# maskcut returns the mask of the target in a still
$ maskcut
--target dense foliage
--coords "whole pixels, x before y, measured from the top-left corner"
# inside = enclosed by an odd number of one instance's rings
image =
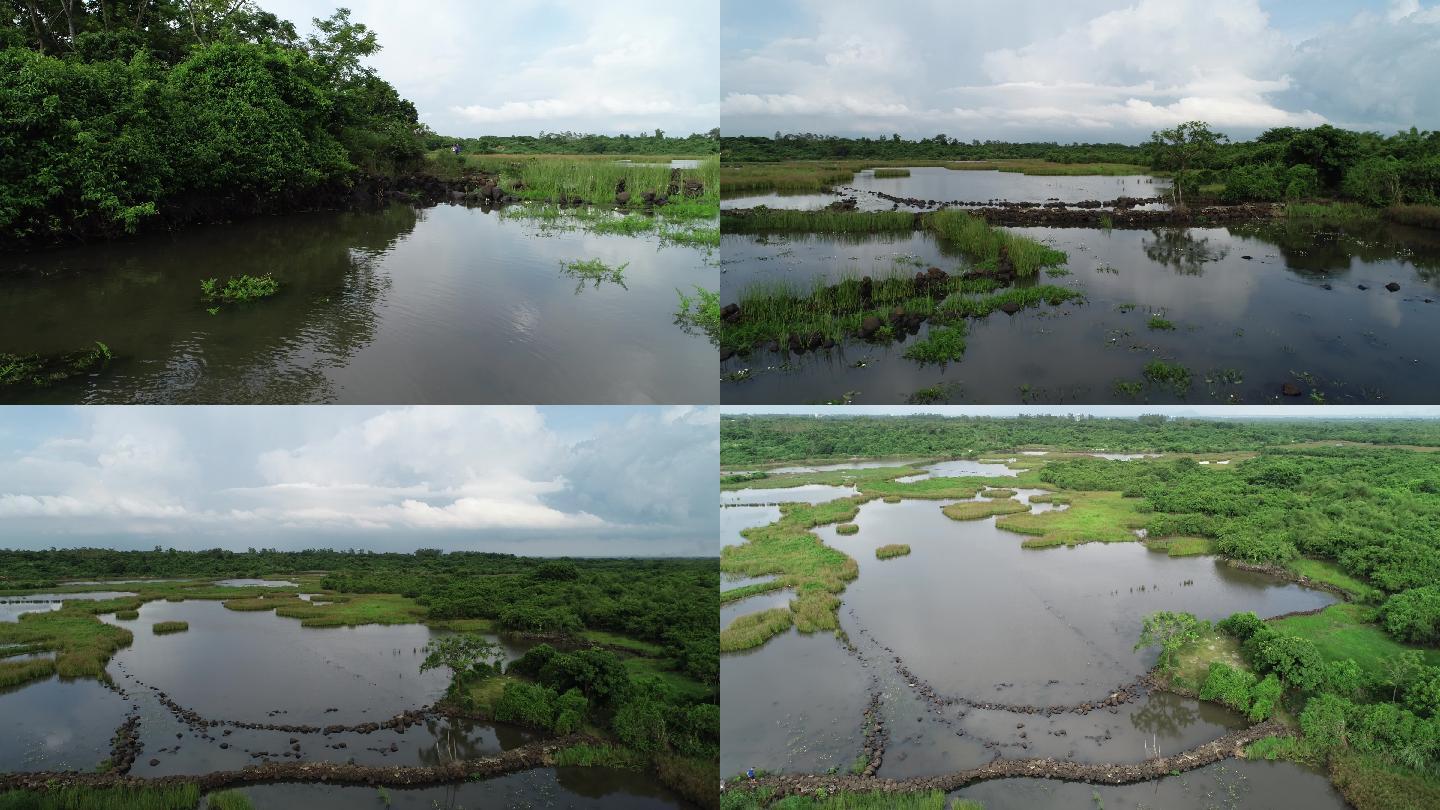
[[[985,417],[947,417],[926,414],[905,417],[799,416],[724,416],[721,423],[721,464],[732,465],[857,456],[883,457],[963,455],[989,451],[1007,451],[1033,445],[1072,450],[1211,452],[1247,449],[1303,441],[1346,441],[1440,446],[1440,423],[1422,420],[1220,420],[1170,419],[1157,415],[1132,420],[1042,416],[1001,419]]]
[[[633,135],[622,134],[610,136],[590,133],[558,132],[542,132],[537,136],[484,136],[467,138],[446,136],[430,132],[423,134],[424,147],[429,150],[448,148],[458,144],[464,153],[499,154],[585,154],[693,156],[717,154],[720,149],[719,131],[717,127],[706,133],[693,133],[684,137],[668,136],[660,129],[651,134]]]
[[[328,19],[315,21],[318,34],[302,41],[292,25],[244,0],[225,4],[152,0],[0,2],[0,143],[0,246],[131,233],[142,228],[317,204],[340,193],[359,173],[388,174],[414,169],[423,157],[415,107],[359,61],[379,49],[375,36],[341,9]]]

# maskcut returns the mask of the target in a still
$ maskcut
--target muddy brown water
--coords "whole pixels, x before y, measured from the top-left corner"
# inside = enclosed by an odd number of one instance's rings
[[[105,244],[0,256],[0,353],[68,353],[102,340],[117,356],[103,373],[36,391],[3,390],[0,401],[46,403],[383,403],[714,402],[716,387],[714,348],[705,336],[688,334],[675,324],[676,289],[717,288],[716,270],[702,249],[662,244],[654,237],[601,236],[545,228],[488,210],[446,204],[422,210],[397,204],[376,212],[310,213],[257,219]],[[209,312],[200,298],[200,281],[272,273],[284,286],[273,298]],[[594,259],[625,268],[623,283],[579,283],[562,270],[561,263]]]
[[[1162,195],[1168,187],[1168,181],[1141,175],[1121,176],[1040,176],[990,170],[953,170],[940,167],[913,167],[908,177],[878,178],[869,170],[856,173],[850,182],[837,185],[838,194],[797,194],[771,193],[730,196],[722,200],[722,208],[747,208],[763,205],[772,208],[803,209],[823,208],[842,196],[856,198],[859,210],[891,210],[892,202],[866,192],[880,192],[899,197],[912,197],[924,200],[979,202],[998,201],[1042,203],[1053,200],[1076,202],[1087,200],[1109,201],[1122,196],[1145,198]]]
[[[1133,684],[1154,664],[1155,652],[1132,649],[1144,615],[1162,609],[1189,611],[1213,620],[1244,609],[1267,615],[1317,608],[1336,601],[1325,593],[1232,569],[1206,557],[1171,558],[1136,543],[1088,544],[1072,548],[1023,549],[1024,536],[995,528],[995,520],[953,521],[940,512],[946,501],[905,500],[892,505],[876,499],[860,507],[855,535],[839,536],[830,525],[815,530],[822,540],[857,559],[861,575],[843,593],[839,621],[857,651],[851,655],[832,635],[788,632],[755,650],[722,656],[722,772],[733,773],[751,767],[800,773],[849,768],[859,754],[863,708],[874,693],[890,734],[879,777],[929,776],[978,766],[993,758],[1049,756],[1083,762],[1136,762],[1185,750],[1245,725],[1243,718],[1217,705],[1141,689],[1133,700],[1080,712],[1031,713],[971,704],[1069,706],[1106,699],[1117,687]],[[908,543],[911,555],[876,561],[874,548],[892,542]],[[923,693],[924,688],[957,702],[937,704]],[[1022,489],[1015,497],[1026,500],[1038,491]]]
[[[982,403],[1045,402],[1310,402],[1312,393],[1327,402],[1423,403],[1440,399],[1440,365],[1423,347],[1440,342],[1440,235],[1398,226],[1372,228],[1353,235],[1271,223],[1241,227],[1105,231],[1079,228],[1016,228],[1012,230],[1067,251],[1070,274],[1038,280],[1080,291],[1085,299],[969,321],[964,359],[947,365],[922,365],[902,357],[906,349],[929,332],[887,346],[850,339],[833,349],[797,355],[760,349],[722,363],[722,401],[729,403],[805,403],[848,395],[856,403],[900,403],[919,390],[944,383],[949,401]],[[926,233],[853,238],[724,235],[722,300],[733,303],[752,285],[779,282],[806,289],[817,279],[913,272],[932,265],[951,271],[964,264]],[[1155,359],[1185,367],[1192,377],[1188,387],[1146,381],[1143,368]],[[1172,322],[1174,330],[1150,329],[1152,315]],[[1140,383],[1138,392],[1116,387],[1115,382]],[[1299,396],[1283,396],[1283,385],[1294,385]]]
[[[666,788],[635,772],[603,768],[558,767],[532,770],[481,781],[419,789],[386,789],[384,800],[375,788],[302,784],[259,785],[241,788],[257,809],[299,807],[321,810],[347,810],[358,807],[389,807],[398,810],[476,810],[493,807],[533,808],[588,808],[654,810],[691,807],[685,801]]]
[[[1349,806],[1323,774],[1293,763],[1237,760],[1230,760],[1152,782],[1120,786],[1100,786],[1035,779],[1006,779],[977,784],[955,792],[950,797],[977,800],[988,810],[1055,810],[1081,808],[1104,808],[1111,810],[1266,810],[1288,807],[1322,810],[1343,810]]]

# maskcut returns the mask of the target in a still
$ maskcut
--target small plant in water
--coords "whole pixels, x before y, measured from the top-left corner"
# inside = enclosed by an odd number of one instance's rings
[[[963,358],[966,346],[965,339],[966,329],[963,321],[954,326],[932,327],[925,338],[911,345],[904,353],[904,357],[923,363],[943,363],[957,361]]]
[[[1143,375],[1147,381],[1169,387],[1178,395],[1183,396],[1188,390],[1191,384],[1191,371],[1182,365],[1169,363],[1159,360],[1148,363],[1144,368]]]
[[[215,278],[201,280],[202,301],[209,303],[241,303],[255,300],[273,295],[279,291],[280,285],[271,275],[255,276],[243,274],[228,278],[221,286]]]
[[[597,288],[604,282],[614,283],[624,288],[623,273],[628,266],[628,262],[613,268],[597,259],[583,261],[561,262],[562,270],[565,274],[578,279],[580,283],[577,287],[577,293],[582,289],[586,281],[592,281]]]
[[[377,788],[377,794],[380,801],[387,807],[391,806],[392,802],[392,798],[386,787],[381,786]]]
[[[1164,318],[1159,315],[1152,315],[1147,322],[1147,326],[1152,330],[1172,331],[1176,329],[1175,324],[1169,320]]]
[[[720,315],[719,294],[696,285],[694,297],[677,288],[676,292],[679,298],[679,307],[676,313],[675,322],[688,332],[693,333],[698,330],[706,334],[712,343],[719,344]]]
[[[957,381],[938,383],[939,384],[920,389],[909,395],[907,399],[907,404],[934,404],[946,402],[961,392],[961,383]]]

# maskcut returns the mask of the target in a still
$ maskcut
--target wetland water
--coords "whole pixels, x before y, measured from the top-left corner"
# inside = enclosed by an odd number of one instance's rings
[[[96,680],[51,678],[0,692],[0,770],[90,770],[110,756],[111,739],[126,717],[137,716],[140,752],[129,772],[136,776],[196,775],[292,760],[431,766],[492,755],[542,738],[536,732],[514,726],[426,714],[408,727],[385,726],[369,732],[355,728],[426,708],[442,695],[450,677],[442,670],[419,673],[425,643],[442,632],[419,624],[310,628],[271,612],[231,611],[217,601],[151,602],[142,606],[139,619],[123,621],[107,613],[101,620],[131,629],[134,643],[116,653],[107,666],[114,689]],[[450,796],[466,807],[486,806],[507,796],[557,807],[684,806],[672,793],[642,774],[583,768],[562,768],[512,774],[496,780],[408,791],[392,790],[398,807],[424,807]],[[376,791],[317,785],[252,786],[258,806],[355,806],[346,802],[375,799]],[[186,632],[157,636],[149,628],[159,621],[188,621]],[[522,655],[528,645],[498,639],[508,662]],[[327,734],[294,727],[347,726]],[[177,708],[198,713],[199,723],[182,717]]]
[[[890,210],[894,203],[876,196],[873,192],[925,200],[979,202],[1001,201],[1039,203],[1056,200],[1071,202],[1086,200],[1110,201],[1123,196],[1142,198],[1160,196],[1168,187],[1168,181],[1147,176],[1041,176],[991,170],[953,170],[941,167],[915,167],[909,169],[910,177],[876,178],[871,170],[856,173],[850,182],[837,187],[838,196],[855,196],[859,210]],[[762,205],[772,208],[807,209],[823,208],[838,199],[835,193],[783,194],[774,192],[733,196],[722,200],[722,209],[740,209]]]
[[[749,767],[809,773],[849,769],[860,752],[864,709],[873,697],[889,734],[879,778],[939,775],[978,766],[996,757],[1051,757],[1091,763],[1144,761],[1156,750],[1169,756],[1246,726],[1243,718],[1217,705],[1136,687],[1128,700],[1104,703],[1119,687],[1130,687],[1154,664],[1155,652],[1132,650],[1144,615],[1162,609],[1190,611],[1210,620],[1248,609],[1264,616],[1322,607],[1335,601],[1331,595],[1234,569],[1207,557],[1172,558],[1137,543],[1089,544],[1068,548],[1024,549],[1022,535],[997,529],[994,518],[954,522],[940,511],[948,501],[906,500],[891,504],[876,499],[860,507],[855,535],[839,536],[831,524],[813,530],[822,540],[858,561],[861,574],[841,593],[840,624],[856,650],[852,653],[830,634],[789,631],[756,649],[722,656],[722,773],[732,774]],[[1104,793],[1107,806],[1207,807],[1217,796],[1207,780],[1230,779],[1236,807],[1268,807],[1270,798],[1291,788],[1321,807],[1344,807],[1324,777],[1294,766],[1225,762],[1197,773]],[[1017,781],[1014,791],[975,785],[958,795],[984,797],[988,808],[1074,806],[1066,787],[1038,780]],[[934,474],[994,474],[974,461],[932,466]],[[894,541],[911,545],[910,555],[876,561],[874,548]],[[746,603],[769,608],[759,596],[725,606],[732,618]],[[1047,713],[1021,708],[1063,706],[1066,710]],[[1015,496],[1025,502],[1038,491],[1021,489]]]
[[[102,372],[35,391],[0,391],[0,401],[50,403],[406,403],[705,402],[715,399],[715,350],[704,335],[688,334],[675,324],[676,290],[716,289],[716,270],[702,249],[664,244],[655,236],[595,235],[538,226],[485,209],[446,204],[423,209],[397,204],[378,211],[298,214],[188,229],[181,233],[0,257],[0,352],[24,355],[71,352],[103,341],[116,356]],[[199,297],[201,279],[271,274],[283,284],[278,294],[254,303],[225,305],[213,316]],[[582,282],[566,274],[560,263],[598,259],[612,267],[627,263],[622,282]]]
[[[1266,402],[1422,403],[1440,400],[1440,366],[1423,348],[1440,342],[1440,236],[1401,226],[1378,226],[1360,235],[1310,231],[1283,222],[1241,226],[1108,231],[1084,228],[1009,228],[1068,253],[1068,276],[1043,273],[1039,282],[1076,289],[1085,299],[969,320],[964,359],[947,365],[921,365],[902,356],[915,337],[885,346],[853,339],[805,355],[759,348],[722,362],[722,401],[729,403],[802,403],[846,397],[854,402],[899,403],[920,390],[941,384],[952,402]],[[860,238],[811,235],[723,235],[722,303],[739,302],[751,285],[781,283],[807,290],[817,279],[908,274],[932,265],[950,272],[965,263],[929,234],[916,232]],[[1156,360],[1184,368],[1189,382],[1148,380],[1143,369]],[[1151,328],[1151,317],[1167,320],[1172,328]]]

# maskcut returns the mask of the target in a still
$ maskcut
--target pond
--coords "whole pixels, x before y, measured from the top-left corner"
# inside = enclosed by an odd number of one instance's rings
[[[65,681],[54,675],[46,679],[0,690],[0,771],[91,770],[110,756],[111,737],[124,720],[130,707],[124,698],[94,680]]]
[[[1023,549],[1024,536],[996,528],[994,518],[955,522],[940,511],[948,501],[906,500],[894,504],[875,499],[860,507],[855,535],[839,535],[832,524],[814,530],[823,543],[844,551],[859,563],[860,574],[841,595],[840,626],[856,650],[851,654],[831,634],[787,632],[756,649],[722,656],[722,772],[730,774],[749,766],[805,773],[848,767],[860,753],[863,712],[872,697],[890,732],[880,777],[927,776],[975,767],[997,756],[1063,758],[1081,762],[1139,762],[1156,749],[1168,756],[1245,726],[1244,718],[1214,704],[1141,689],[1119,705],[1045,714],[1007,708],[1091,705],[1132,684],[1155,663],[1155,651],[1133,649],[1144,616],[1159,609],[1182,610],[1213,620],[1247,609],[1265,617],[1334,603],[1331,595],[1230,568],[1209,557],[1172,558],[1137,543],[1091,544],[1050,549]],[[899,541],[912,546],[910,555],[877,561],[874,548]],[[925,686],[952,703],[939,710],[924,696]],[[742,601],[758,608],[773,606],[759,596]],[[1021,489],[1015,497],[1024,502],[1040,491]],[[728,605],[729,619],[743,612]],[[1057,507],[1035,503],[1035,512]]]
[[[834,190],[840,196],[856,198],[860,210],[890,210],[895,203],[877,196],[876,191],[893,196],[945,202],[986,203],[999,201],[1037,203],[1057,200],[1069,203],[1091,200],[1106,202],[1120,197],[1149,198],[1163,195],[1168,188],[1168,181],[1142,175],[1116,176],[1041,176],[991,170],[954,170],[941,167],[911,167],[909,177],[875,177],[872,170],[858,171],[849,183],[836,186]],[[762,205],[772,208],[807,209],[822,208],[837,200],[837,194],[812,193],[795,194],[774,193],[746,194],[722,198],[722,209],[741,209]]]
[[[556,767],[537,769],[480,781],[416,789],[385,789],[385,800],[375,788],[302,784],[281,784],[252,786],[239,789],[251,798],[256,808],[303,807],[318,810],[349,810],[356,807],[389,807],[395,810],[477,810],[490,807],[576,808],[660,810],[664,808],[684,808],[690,806],[671,791],[636,772],[603,768]]]
[[[1108,231],[1082,228],[1011,228],[1068,253],[1068,274],[1039,280],[1078,291],[1084,298],[970,320],[963,359],[947,364],[922,364],[902,357],[909,345],[930,333],[927,323],[917,337],[886,345],[849,339],[833,348],[802,354],[761,349],[722,362],[722,401],[729,403],[803,403],[844,397],[854,403],[900,403],[930,388],[950,402],[1002,403],[1269,402],[1420,403],[1440,400],[1440,367],[1426,348],[1440,339],[1440,237],[1413,229],[1385,226],[1354,236],[1269,223],[1234,227]],[[932,264],[951,271],[961,264],[925,233],[880,236],[863,242],[825,237],[723,237],[722,301],[738,302],[750,285],[782,282],[807,290],[816,279],[907,273]]]
[[[0,401],[47,403],[395,403],[712,402],[715,397],[715,349],[703,334],[689,334],[676,324],[677,289],[717,288],[716,272],[703,249],[665,244],[653,236],[594,235],[539,226],[486,209],[447,204],[425,209],[396,204],[378,211],[297,214],[187,229],[179,233],[0,257],[0,352],[57,354],[105,343],[116,357],[101,373],[37,390],[0,392]],[[213,308],[200,300],[202,279],[273,274],[283,287],[271,298]],[[620,281],[588,282],[568,274],[561,263],[591,260],[625,268]]]

